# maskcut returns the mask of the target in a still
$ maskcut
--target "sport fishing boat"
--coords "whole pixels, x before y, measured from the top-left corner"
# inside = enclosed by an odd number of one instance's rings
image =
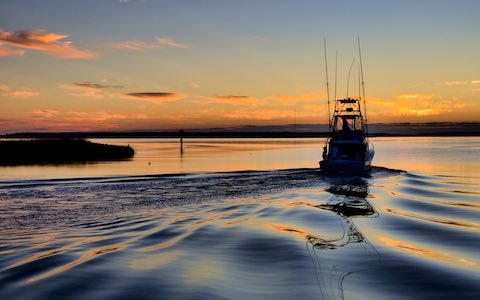
[[[368,137],[368,127],[366,117],[365,95],[363,77],[363,73],[361,60],[360,43],[359,45],[359,55],[360,59],[359,74],[359,95],[360,93],[360,85],[363,92],[361,96],[354,98],[347,97],[342,99],[337,99],[335,94],[333,116],[329,123],[330,132],[323,150],[322,161],[320,161],[320,168],[322,173],[333,174],[342,174],[346,175],[361,174],[369,170],[375,153],[373,147],[369,142]],[[328,87],[328,69],[326,69],[327,77],[327,87],[328,109],[330,116],[330,103]],[[347,96],[348,94],[348,82],[347,84]],[[362,112],[362,101],[363,103],[363,115]],[[327,61],[325,53],[325,62]],[[353,61],[350,70],[353,65]]]
[[[360,99],[348,98],[335,100],[335,108],[333,117],[331,123],[331,131],[323,152],[323,159],[320,163],[321,171],[325,173],[352,174],[360,174],[369,169],[374,154],[373,146],[369,144],[367,133],[367,126],[362,114],[361,109]]]

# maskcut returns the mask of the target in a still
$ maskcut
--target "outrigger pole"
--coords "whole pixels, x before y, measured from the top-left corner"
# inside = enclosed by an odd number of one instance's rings
[[[365,127],[365,132],[368,138],[368,124],[366,106],[365,87],[364,88],[365,81],[364,83],[363,68],[361,52],[360,41],[359,35],[357,38],[358,43],[358,47],[360,64],[360,74],[361,78],[362,94],[364,105],[364,111],[365,123],[364,121]]]
[[[353,59],[351,64],[349,70],[347,81],[347,85],[346,96],[348,99],[349,89],[349,85],[350,77],[353,65],[354,65],[355,61],[355,59]]]
[[[326,43],[326,39],[324,36],[324,51],[325,61],[326,79],[327,96],[328,110],[328,119],[329,129],[331,132],[332,126],[330,118],[330,101],[329,88],[328,73],[327,54]]]
[[[334,104],[335,102],[334,112],[336,112],[337,98],[337,66],[338,56],[338,52],[336,49],[335,64],[335,75],[334,92]]]

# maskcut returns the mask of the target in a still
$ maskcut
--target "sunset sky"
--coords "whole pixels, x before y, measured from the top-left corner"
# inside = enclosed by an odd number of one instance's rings
[[[349,66],[356,58],[350,81],[349,96],[358,96],[357,35],[361,38],[369,119],[370,123],[453,121],[480,121],[480,0],[329,1],[311,0],[179,0],[175,1],[137,0],[47,0],[43,1],[0,0],[0,133],[32,131],[148,130],[226,127],[249,125],[283,125],[295,122],[308,124],[327,123],[323,37],[327,39],[332,97],[336,49],[338,52],[338,97],[346,96],[346,85]]]

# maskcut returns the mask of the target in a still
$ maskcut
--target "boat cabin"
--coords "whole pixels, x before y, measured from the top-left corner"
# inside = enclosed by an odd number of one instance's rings
[[[328,154],[326,152],[324,159],[331,160],[365,161],[366,147],[363,118],[360,109],[359,99],[345,98],[347,99],[336,100],[338,101],[335,113],[332,119],[332,130],[330,139],[328,145],[329,145]]]

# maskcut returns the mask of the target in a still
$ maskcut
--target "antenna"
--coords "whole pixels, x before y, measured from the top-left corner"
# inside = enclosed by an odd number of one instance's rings
[[[365,81],[364,83],[363,68],[361,52],[360,41],[359,35],[357,38],[358,43],[358,47],[360,63],[360,73],[361,79],[362,93],[364,105],[365,126],[365,131],[368,136],[368,126],[367,115],[366,106],[365,87],[364,88]]]
[[[338,56],[338,52],[336,49],[335,64],[335,80],[334,87],[335,85],[334,92],[334,100],[336,104],[336,99],[337,99],[336,95],[337,91],[337,66]]]
[[[326,38],[324,36],[324,50],[325,62],[326,80],[327,94],[328,112],[328,122],[330,131],[331,131],[331,127],[330,112],[330,97],[329,90],[328,73],[327,54],[326,42]]]
[[[359,100],[363,99],[362,98],[361,93],[361,82],[360,67],[358,66],[358,93]],[[362,115],[360,108],[359,106],[360,115],[361,113]]]
[[[351,64],[349,70],[347,81],[347,91],[346,96],[348,99],[348,94],[350,77],[352,68],[355,62],[355,59],[353,59]]]

